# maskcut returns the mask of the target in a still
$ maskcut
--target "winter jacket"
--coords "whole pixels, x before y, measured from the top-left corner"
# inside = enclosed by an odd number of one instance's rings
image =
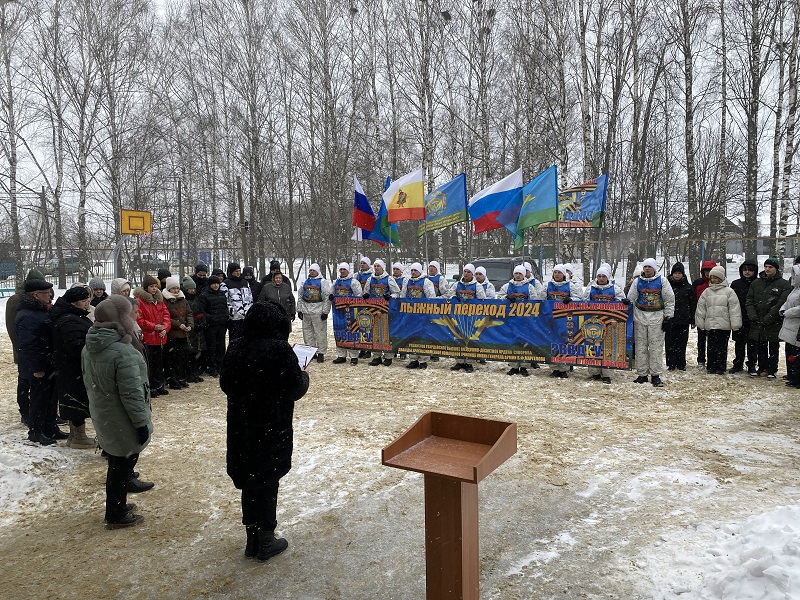
[[[798,333],[800,330],[800,274],[793,274],[791,282],[793,287],[786,300],[780,308],[779,313],[783,318],[782,326],[779,333],[780,340],[795,346],[800,346],[800,341],[798,341]]]
[[[251,289],[247,281],[240,276],[238,277],[228,276],[223,283],[227,288],[226,297],[227,298],[228,312],[230,319],[235,321],[242,320],[250,309],[253,303],[253,298]]]
[[[484,288],[485,294],[486,299],[495,299],[497,296],[495,288],[492,282],[487,279],[481,284]]]
[[[507,283],[503,285],[497,294],[497,299],[505,299],[507,295],[509,286],[516,286],[518,287],[527,284],[528,294],[528,299],[533,300],[544,300],[546,296],[546,290],[536,279],[524,280],[518,283],[512,279]]]
[[[93,294],[91,299],[90,304],[92,307],[96,307],[99,303],[103,301],[109,297],[107,293],[104,291],[101,297],[95,297]]]
[[[746,299],[746,308],[750,324],[749,339],[758,342],[774,342],[779,341],[779,334],[781,327],[781,318],[779,311],[787,299],[792,287],[788,281],[782,278],[779,270],[772,279],[767,279],[763,270],[750,286]]]
[[[285,279],[280,286],[276,286],[271,280],[264,284],[258,299],[261,303],[268,301],[276,303],[283,306],[290,318],[294,319],[296,312],[296,303],[293,291],[291,286]]]
[[[593,302],[612,302],[624,300],[625,296],[623,290],[612,281],[610,281],[606,284],[600,284],[595,280],[590,285],[585,288],[581,300]]]
[[[192,295],[185,293],[187,301],[193,316],[194,324],[191,331],[189,332],[188,343],[190,350],[196,352],[204,351],[206,348],[204,331],[205,323],[204,315],[200,304],[199,297],[196,293]]]
[[[190,333],[180,328],[180,325],[186,325],[194,329],[194,314],[188,301],[182,290],[176,295],[171,294],[167,289],[162,292],[171,322],[170,329],[167,335],[167,339],[188,339]]]
[[[166,334],[163,338],[158,334],[160,333],[153,328],[157,325],[163,325],[168,334],[171,327],[171,323],[169,311],[164,301],[162,292],[156,291],[155,295],[151,295],[144,288],[138,287],[133,290],[133,296],[139,300],[139,308],[138,317],[136,321],[142,331],[144,345],[157,346],[161,346],[165,344],[167,340]]]
[[[17,308],[20,300],[25,293],[24,291],[18,291],[7,300],[5,312],[5,322],[7,331],[11,342],[13,359],[15,365],[18,361],[18,347],[15,321],[17,312]]]
[[[88,311],[78,308],[67,302],[63,298],[59,298],[50,312],[53,330],[54,361],[56,384],[59,397],[59,404],[65,405],[74,410],[88,414],[88,397],[84,383],[81,365],[81,353],[84,346],[86,336],[93,323],[88,317]]]
[[[380,277],[374,274],[368,279],[363,287],[363,293],[368,294],[373,298],[383,298],[387,293],[392,297],[397,299],[400,295],[400,289],[393,276],[384,272]],[[381,282],[385,277],[386,283]]]
[[[206,327],[226,325],[229,319],[227,299],[226,295],[221,288],[215,291],[209,287],[199,296],[199,304],[203,317],[204,322]]]
[[[81,361],[84,379],[89,398],[89,409],[99,444],[109,455],[125,457],[141,452],[149,443],[149,439],[143,444],[139,444],[137,429],[145,425],[152,434],[151,412],[147,368],[144,358],[131,344],[121,341],[122,336],[114,329],[92,327],[86,335],[86,344],[82,352]]]
[[[294,403],[307,393],[309,382],[308,375],[300,369],[297,358],[287,340],[292,325],[282,309],[271,303],[257,303],[245,323],[245,335],[231,343],[224,358],[220,376],[220,387],[227,396],[227,472],[238,489],[264,486],[276,482],[290,470],[293,445],[293,419]],[[259,327],[253,323],[257,318],[264,326]]]
[[[431,298],[436,297],[436,293],[434,285],[426,276],[423,275],[418,278],[414,278],[410,277],[404,282],[400,297],[403,298]]]
[[[746,307],[746,299],[750,286],[757,276],[758,268],[756,261],[746,259],[739,267],[740,278],[732,282],[730,286],[735,292],[739,300],[742,314],[744,328],[749,327],[749,319]],[[746,265],[753,267],[753,276],[749,279],[744,277],[743,268]]]
[[[200,277],[196,275],[191,275],[190,277],[194,282],[196,286],[196,294],[198,297],[207,289],[208,285],[208,277]]]
[[[48,375],[53,373],[53,338],[51,318],[49,312],[50,307],[43,304],[25,292],[20,298],[17,308],[15,323],[17,338],[19,375],[26,379],[32,379],[37,372],[43,372]]]
[[[671,286],[675,297],[675,305],[674,314],[672,322],[676,325],[691,325],[695,324],[695,312],[697,303],[694,288],[685,277],[678,281],[673,280],[671,275],[667,278]]]
[[[741,311],[736,293],[728,285],[724,279],[721,283],[711,283],[701,295],[695,311],[695,321],[698,328],[702,330],[722,330],[735,331],[740,329],[742,325]]]
[[[332,291],[334,298],[355,297],[361,297],[363,292],[360,282],[353,276],[349,276],[345,278],[337,278],[332,285]]]
[[[481,300],[486,299],[486,292],[482,284],[477,281],[474,277],[467,283],[462,276],[458,281],[451,285],[445,293],[445,297],[449,299],[453,299],[461,301],[468,301],[476,299]]]
[[[710,284],[708,276],[702,276],[692,282],[692,288],[695,293],[695,300],[698,301],[701,295]],[[716,261],[710,260],[706,260],[701,263],[701,275],[703,270],[711,269],[717,265]]]
[[[257,301],[258,297],[259,297],[263,287],[263,284],[253,277],[252,279],[245,279],[251,291],[251,295],[253,299],[253,302]]]
[[[627,297],[634,308],[634,324],[642,326],[656,325],[662,323],[664,319],[670,319],[674,316],[675,306],[675,296],[671,286],[666,278],[657,273],[651,278],[647,278],[641,275],[632,281]],[[644,290],[651,286],[660,287],[661,295],[660,307],[658,307],[654,310],[643,310],[639,305],[638,300],[640,295],[639,286],[640,282]],[[658,280],[660,277],[660,284]]]
[[[314,278],[308,277],[304,283],[299,293],[296,308],[298,313],[307,314],[327,314],[330,312],[331,304],[332,287],[330,282],[326,279],[319,277]]]

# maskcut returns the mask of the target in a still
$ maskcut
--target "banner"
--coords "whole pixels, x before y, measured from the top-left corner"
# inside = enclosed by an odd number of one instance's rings
[[[606,205],[606,198],[608,179],[608,174],[604,174],[599,177],[584,184],[563,190],[558,194],[558,225],[554,222],[539,224],[540,228],[553,228],[557,227],[572,228],[594,228],[601,227]]]
[[[462,303],[441,298],[419,299],[366,300],[346,298],[337,300],[334,315],[334,330],[337,346],[350,348],[384,350],[390,349],[401,352],[498,361],[529,361],[623,369],[630,369],[633,359],[633,321],[629,307],[621,303],[521,301],[512,304],[505,300],[490,300]],[[387,322],[382,321],[384,311],[388,311]],[[391,348],[385,347],[388,338]]]

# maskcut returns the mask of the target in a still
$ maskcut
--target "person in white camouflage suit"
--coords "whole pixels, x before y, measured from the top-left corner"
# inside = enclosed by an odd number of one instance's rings
[[[303,323],[303,331],[304,343],[318,348],[316,356],[318,363],[324,362],[324,356],[327,352],[328,339],[327,334],[327,319],[331,308],[332,292],[331,283],[321,276],[321,271],[318,263],[312,263],[309,268],[307,278],[300,291],[297,303],[297,314]]]

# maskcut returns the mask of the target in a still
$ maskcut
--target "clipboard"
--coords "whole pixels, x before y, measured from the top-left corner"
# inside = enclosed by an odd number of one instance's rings
[[[304,370],[309,365],[318,351],[318,347],[317,347],[294,343],[292,348],[297,357],[299,366]]]

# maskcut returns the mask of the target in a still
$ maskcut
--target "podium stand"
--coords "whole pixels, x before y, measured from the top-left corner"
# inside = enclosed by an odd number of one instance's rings
[[[479,596],[478,505],[478,483],[515,453],[517,448],[516,424],[436,412],[425,413],[406,433],[382,450],[382,465],[424,473],[426,570],[426,600],[454,599],[465,600],[477,600]]]

